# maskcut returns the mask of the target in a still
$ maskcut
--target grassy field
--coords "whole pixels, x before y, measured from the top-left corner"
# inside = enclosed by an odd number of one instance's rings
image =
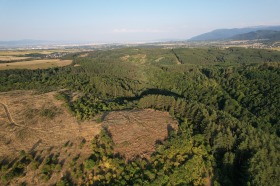
[[[55,49],[43,50],[45,49],[39,50],[40,49],[36,50],[36,49],[34,50],[0,50],[0,56],[13,56],[29,54],[34,53],[46,54],[50,54],[56,52],[70,52],[68,53],[76,52],[80,52],[80,50],[78,49]]]
[[[52,49],[50,50],[0,50],[0,61],[2,61],[0,64],[0,70],[17,69],[44,69],[54,67],[59,67],[69,65],[72,63],[72,60],[51,59],[39,59],[35,57],[31,56],[26,56],[24,55],[30,54],[34,54],[35,56],[39,54],[49,54],[62,52],[73,53],[81,51],[77,49]]]
[[[275,48],[270,48],[273,50],[280,51],[280,47],[273,47]]]
[[[69,65],[72,63],[72,60],[68,60],[52,59],[45,59],[43,60],[39,60],[25,61],[9,63],[0,63],[0,70],[15,69],[44,69],[54,67],[59,67]]]
[[[0,51],[0,56],[13,56],[22,55],[34,53],[46,54],[50,54],[54,52],[57,52],[57,50],[2,50],[4,51]]]
[[[0,56],[0,61],[11,61],[20,60],[24,60],[29,58],[31,57],[24,57],[10,56],[2,55],[4,56]]]

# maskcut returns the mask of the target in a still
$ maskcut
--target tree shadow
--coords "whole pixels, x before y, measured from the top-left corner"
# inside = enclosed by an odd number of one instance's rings
[[[148,89],[144,91],[140,94],[134,97],[119,97],[111,101],[115,102],[119,104],[124,104],[126,100],[127,101],[137,101],[146,96],[151,95],[155,95],[170,96],[176,98],[183,98],[185,97],[181,95],[170,91],[169,90],[159,89],[151,88],[153,89]]]

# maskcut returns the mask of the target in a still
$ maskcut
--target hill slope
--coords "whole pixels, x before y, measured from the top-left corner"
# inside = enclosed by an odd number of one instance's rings
[[[25,150],[25,154],[21,153],[7,159],[0,157],[0,185],[90,185],[250,185],[277,185],[280,181],[279,149],[280,139],[280,99],[280,52],[274,50],[235,48],[178,48],[168,49],[140,47],[88,51],[73,55],[73,64],[60,68],[29,70],[0,70],[0,100],[6,107],[1,108],[0,117],[2,153],[17,150]],[[36,89],[45,94],[31,94],[27,99],[22,92],[11,95],[10,90],[27,90]],[[156,115],[158,111],[138,113],[138,109],[153,109],[170,113],[171,117]],[[169,131],[168,124],[172,124],[171,116],[178,120],[178,132]],[[95,128],[100,124],[89,123],[94,119],[99,123],[107,124],[108,128],[103,128],[97,136]],[[56,97],[51,96],[55,90],[64,90]],[[160,133],[164,138],[154,136]],[[134,157],[128,161],[124,157]],[[44,144],[53,146],[44,148]],[[149,126],[146,121],[151,121]],[[93,132],[90,137],[88,132]],[[30,148],[37,151],[29,151]],[[84,137],[85,141],[79,137]]]
[[[243,34],[240,34],[232,37],[231,39],[234,40],[249,40],[264,39],[269,40],[276,41],[280,40],[280,31],[268,30],[260,30],[256,31]]]
[[[260,30],[267,30],[280,31],[280,26],[263,26],[259,27],[252,27],[242,28],[224,29],[219,29],[196,36],[190,39],[190,41],[203,41],[220,40],[228,39],[230,38],[240,34],[246,34],[244,33],[254,32]]]

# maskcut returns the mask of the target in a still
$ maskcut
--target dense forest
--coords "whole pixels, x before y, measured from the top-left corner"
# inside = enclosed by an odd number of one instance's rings
[[[44,92],[63,89],[58,97],[66,102],[70,112],[80,120],[87,120],[106,111],[140,108],[151,108],[168,112],[179,121],[179,129],[177,133],[171,133],[167,140],[157,146],[157,150],[149,160],[137,158],[128,162],[123,158],[113,153],[114,145],[107,131],[104,130],[92,140],[92,155],[78,169],[74,169],[72,175],[59,181],[56,185],[68,185],[74,182],[76,178],[81,178],[85,185],[229,185],[278,185],[280,181],[280,58],[280,52],[272,50],[235,48],[220,49],[214,48],[180,48],[168,49],[148,47],[122,48],[110,50],[98,50],[90,52],[85,56],[77,54],[68,54],[62,58],[73,59],[73,65],[60,68],[53,68],[42,70],[10,70],[0,71],[0,91],[35,89]],[[71,97],[71,92],[80,92],[82,96],[73,101]],[[2,165],[3,179],[8,179],[11,173],[4,170]],[[23,162],[33,162],[29,160]]]

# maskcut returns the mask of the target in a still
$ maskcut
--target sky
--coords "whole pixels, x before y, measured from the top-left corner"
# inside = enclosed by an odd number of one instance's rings
[[[237,28],[264,25],[280,25],[280,15],[279,10],[280,4],[280,0],[0,0],[0,40],[4,41],[28,39],[55,41],[74,41],[108,43],[133,42],[142,42],[181,39],[186,40],[196,35],[217,29],[224,28]]]

